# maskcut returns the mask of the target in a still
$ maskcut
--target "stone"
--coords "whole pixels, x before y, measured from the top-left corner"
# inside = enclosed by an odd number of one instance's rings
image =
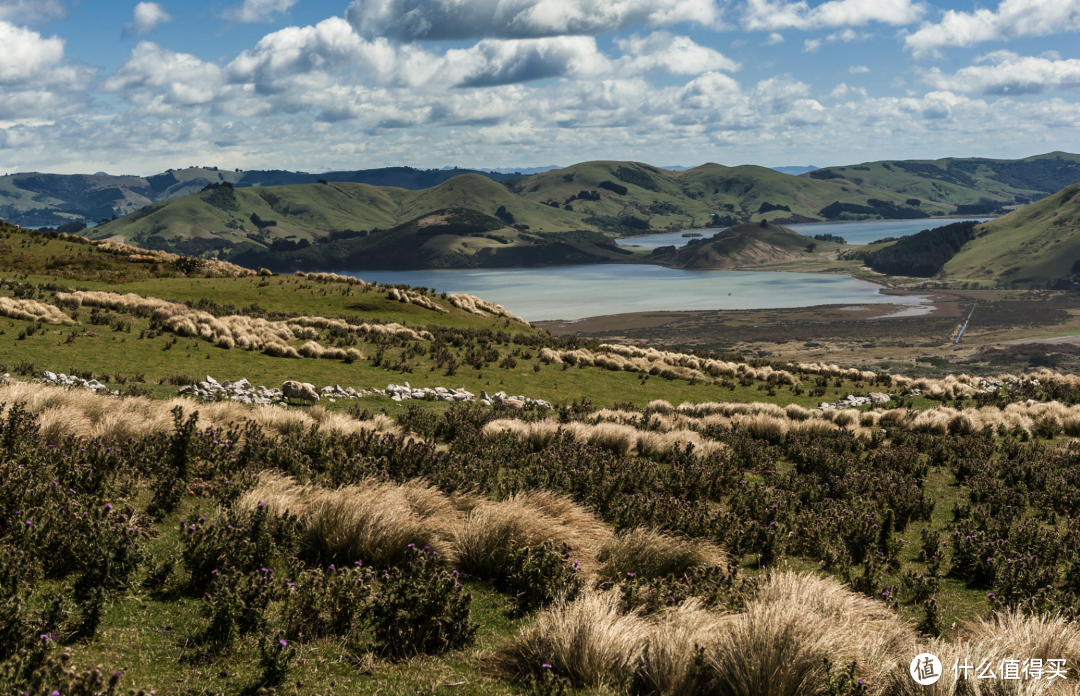
[[[883,393],[875,392],[871,392],[869,395],[871,402],[876,405],[879,405],[887,403],[891,400],[891,396],[887,394]]]

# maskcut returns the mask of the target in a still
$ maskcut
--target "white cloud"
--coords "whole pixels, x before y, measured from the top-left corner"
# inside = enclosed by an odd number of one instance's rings
[[[0,84],[8,84],[24,82],[37,77],[51,66],[61,61],[64,55],[64,41],[58,37],[43,38],[40,33],[0,20],[0,57]]]
[[[132,21],[124,26],[122,33],[123,38],[127,38],[144,35],[163,23],[171,21],[173,17],[166,12],[163,4],[152,2],[139,2],[134,9]]]
[[[790,2],[783,0],[748,0],[742,19],[743,27],[749,30],[763,30],[774,31],[786,29],[807,30],[846,26],[859,26],[874,22],[896,25],[905,25],[917,21],[925,12],[924,4],[910,0],[831,0],[811,8],[805,0]]]
[[[44,37],[38,32],[0,20],[0,97],[0,118],[39,119],[66,115],[86,106],[89,88],[96,75],[96,71],[83,65],[64,61],[64,40],[57,37]]]
[[[925,23],[915,32],[905,38],[905,46],[917,56],[936,53],[944,47],[965,46],[987,41],[1000,41],[1080,30],[1080,0],[1003,0],[996,11],[979,9],[972,13],[947,10],[939,23]]]
[[[686,22],[716,27],[721,20],[721,11],[715,0],[357,0],[353,0],[345,15],[361,35],[368,38],[383,36],[402,41],[431,40],[455,40],[475,38],[532,38],[572,34],[595,34],[618,30],[636,25],[663,26]]]
[[[1080,87],[1080,59],[1054,60],[1038,57],[1022,57],[1010,51],[998,51],[979,58],[977,62],[989,64],[968,66],[949,76],[934,68],[923,77],[925,81],[937,89],[964,92],[979,92],[984,94],[1009,95],[1036,94],[1054,90]]]
[[[242,4],[233,5],[227,8],[221,15],[224,19],[242,23],[270,22],[274,14],[286,12],[299,1],[297,0],[245,0]]]
[[[851,74],[865,74],[871,72],[870,68],[861,64],[856,66],[850,66],[848,72]]]
[[[870,39],[873,35],[869,33],[861,33],[849,28],[842,31],[833,33],[820,39],[808,39],[804,41],[804,52],[814,52],[823,45],[838,42],[849,43],[857,41],[862,41]]]
[[[189,107],[209,104],[221,98],[225,86],[222,69],[217,64],[205,62],[193,55],[173,52],[148,41],[142,41],[137,45],[128,61],[101,85],[104,92],[121,92],[133,104],[142,110],[142,115],[165,115],[171,112],[171,107]]]
[[[62,0],[0,0],[0,21],[37,22],[66,17],[67,9],[66,3]]]
[[[784,42],[784,36],[778,32],[772,32],[764,43],[764,45],[768,46],[780,44]]]
[[[626,39],[620,39],[615,42],[625,55],[620,62],[625,70],[633,74],[644,72],[663,71],[672,74],[697,75],[712,71],[735,71],[739,69],[739,63],[726,57],[713,49],[702,46],[683,36],[675,36],[663,30],[644,37],[633,35]]]

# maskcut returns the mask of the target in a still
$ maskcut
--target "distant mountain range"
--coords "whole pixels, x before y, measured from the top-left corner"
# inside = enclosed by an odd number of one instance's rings
[[[193,167],[165,172],[147,177],[96,175],[62,175],[32,172],[0,176],[0,219],[27,227],[54,226],[75,220],[91,223],[133,212],[149,204],[178,198],[198,192],[211,183],[228,182],[238,188],[303,184],[314,184],[319,181],[363,183],[375,186],[390,186],[412,190],[431,188],[462,174],[479,174],[497,181],[503,181],[519,175],[463,169],[427,170],[408,167],[393,167],[364,170],[327,172],[318,174],[280,170],[233,170]]]

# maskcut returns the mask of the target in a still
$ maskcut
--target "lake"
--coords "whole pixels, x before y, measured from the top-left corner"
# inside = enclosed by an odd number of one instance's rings
[[[842,237],[850,245],[865,245],[886,237],[902,237],[917,233],[923,230],[950,224],[957,221],[970,219],[984,222],[994,218],[932,218],[928,219],[797,224],[786,226],[804,235],[830,234]],[[679,247],[684,246],[693,238],[682,238],[683,232],[676,232],[619,239],[615,242],[622,246],[649,249],[671,245]],[[710,237],[716,232],[711,230],[696,230],[704,237]]]
[[[649,265],[585,265],[526,269],[463,269],[420,271],[362,271],[349,274],[370,282],[424,286],[451,293],[467,293],[501,305],[528,321],[553,320],[572,320],[595,316],[634,312],[672,310],[789,308],[819,305],[889,303],[906,306],[904,316],[927,313],[926,298],[919,296],[887,296],[879,293],[879,286],[844,275],[741,271],[702,271],[675,269]]]

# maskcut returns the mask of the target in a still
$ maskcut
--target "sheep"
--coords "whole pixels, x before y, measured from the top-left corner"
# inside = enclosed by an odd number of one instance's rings
[[[281,389],[284,396],[291,402],[293,398],[297,398],[303,401],[309,401],[316,404],[320,398],[318,394],[313,387],[307,384],[290,380],[284,382]]]

